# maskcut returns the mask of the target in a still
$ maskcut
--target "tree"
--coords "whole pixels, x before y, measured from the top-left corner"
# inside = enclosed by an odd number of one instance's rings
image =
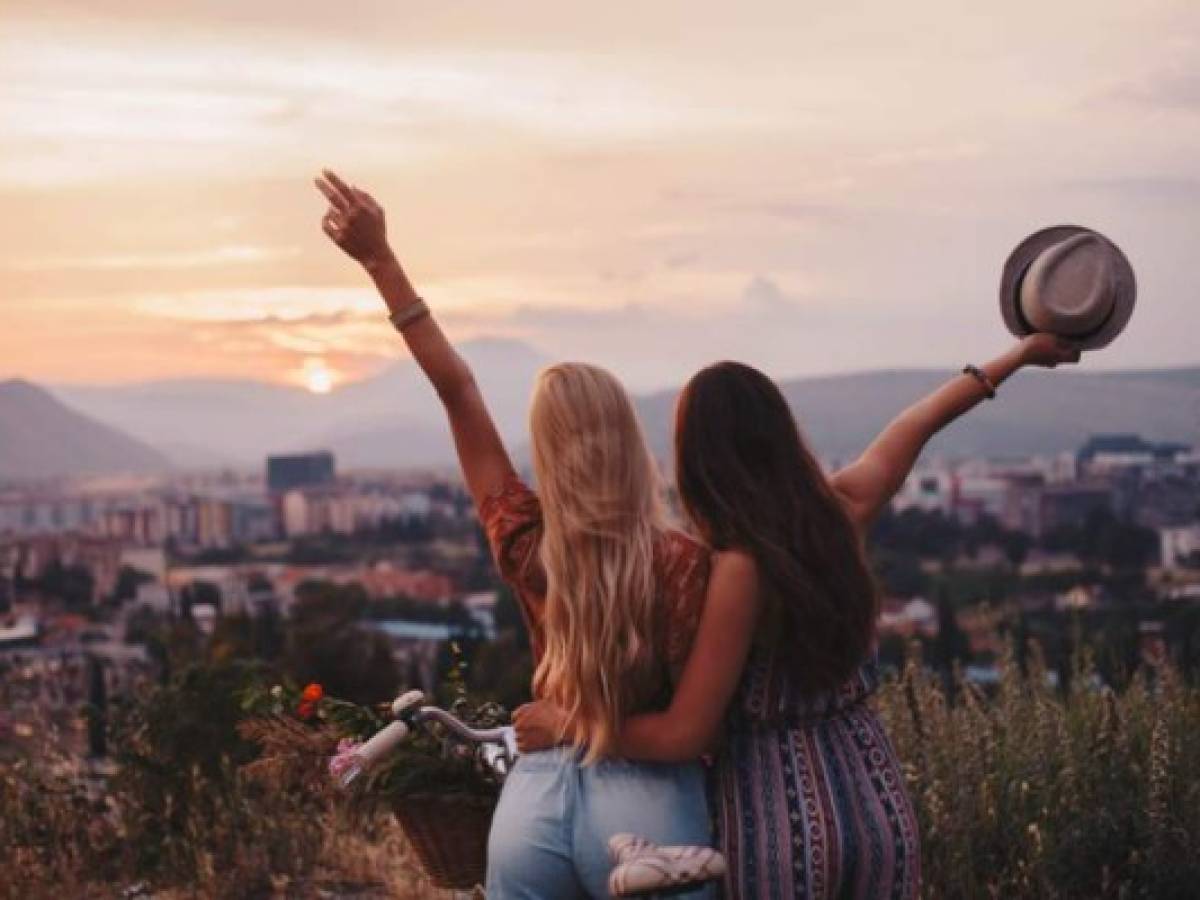
[[[55,559],[49,563],[40,577],[32,584],[47,596],[57,599],[68,609],[81,610],[91,606],[94,592],[94,578],[89,570],[81,565],[64,566],[59,560]]]
[[[948,677],[955,664],[964,662],[969,658],[970,650],[969,639],[958,623],[954,608],[944,587],[939,593],[937,604],[938,631],[929,648],[929,658],[932,666]]]
[[[107,754],[108,700],[107,687],[102,664],[98,657],[90,654],[87,659],[89,672],[88,744],[89,754],[92,758],[104,758]]]
[[[495,624],[498,636],[513,634],[515,642],[514,647],[521,652],[528,653],[530,649],[528,630],[514,592],[508,585],[502,585],[498,591],[494,612]]]
[[[192,609],[198,605],[209,605],[219,610],[221,605],[221,593],[218,586],[210,582],[202,580],[198,580],[190,583],[181,590],[180,599],[180,604],[183,617],[189,621],[192,617]]]
[[[117,580],[110,599],[115,602],[122,602],[131,600],[136,596],[138,587],[142,584],[155,580],[153,576],[131,566],[123,565],[119,570]]]
[[[921,568],[919,559],[915,554],[873,547],[872,560],[877,579],[884,592],[889,596],[898,597],[908,597],[919,596],[927,593],[930,579]]]
[[[400,679],[388,638],[378,632],[364,629],[358,625],[369,603],[366,593],[358,584],[340,585],[327,582],[305,582],[297,588],[297,599],[288,628],[284,661],[285,670],[299,682],[317,681],[330,693],[348,700],[364,703],[381,702],[392,698]]]

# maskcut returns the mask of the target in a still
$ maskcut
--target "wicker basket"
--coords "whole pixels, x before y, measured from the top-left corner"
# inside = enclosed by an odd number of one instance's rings
[[[487,844],[496,798],[467,795],[446,795],[424,794],[405,797],[395,802],[393,811],[415,852],[427,876],[436,887],[454,890],[468,890],[485,882]]]

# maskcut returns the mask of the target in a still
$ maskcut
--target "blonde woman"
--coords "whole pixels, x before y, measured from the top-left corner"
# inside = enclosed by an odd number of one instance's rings
[[[523,755],[506,782],[492,825],[487,891],[489,899],[607,897],[607,839],[615,833],[634,832],[660,844],[708,844],[711,834],[700,766],[613,761],[618,723],[634,714],[665,708],[691,647],[705,599],[709,555],[697,542],[668,526],[662,507],[658,474],[625,390],[603,369],[579,364],[553,365],[538,376],[530,412],[532,459],[540,497],[519,481],[469,368],[449,343],[388,246],[383,210],[369,195],[327,171],[315,182],[330,204],[321,224],[327,235],[371,275],[413,357],[431,381],[446,409],[463,473],[502,576],[514,588],[531,634],[535,666],[534,695],[565,711],[561,731],[567,746]],[[708,897],[709,888],[699,888],[686,896]]]

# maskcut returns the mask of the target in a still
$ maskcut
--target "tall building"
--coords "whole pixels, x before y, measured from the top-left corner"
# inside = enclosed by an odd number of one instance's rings
[[[304,454],[269,456],[267,460],[267,482],[270,493],[277,496],[295,489],[333,484],[335,477],[335,462],[333,454],[329,452],[316,452]]]

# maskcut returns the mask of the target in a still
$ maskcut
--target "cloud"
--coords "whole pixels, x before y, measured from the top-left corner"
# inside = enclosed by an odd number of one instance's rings
[[[0,268],[22,272],[39,272],[55,270],[89,271],[94,270],[144,270],[205,268],[250,265],[296,258],[300,253],[299,247],[265,247],[249,245],[232,245],[203,250],[146,254],[113,254],[89,256],[42,257],[0,261]]]
[[[375,292],[369,288],[286,286],[185,291],[163,295],[144,295],[130,298],[127,302],[130,307],[145,315],[187,322],[274,324],[281,323],[303,323],[308,317],[339,315],[353,312],[379,315],[380,303]]]
[[[1126,81],[1111,88],[1100,96],[1100,100],[1155,110],[1194,113],[1200,112],[1200,73],[1192,57],[1186,62],[1162,68],[1143,77]]]
[[[1193,204],[1200,201],[1200,178],[1184,176],[1144,175],[1105,178],[1070,180],[1064,185],[1071,189],[1102,192],[1140,200],[1166,201]]]
[[[757,216],[796,223],[827,225],[844,223],[849,209],[845,205],[826,199],[831,195],[840,195],[857,184],[853,177],[843,175],[810,182],[802,187],[800,191],[781,196],[761,197],[732,189],[720,190],[701,190],[685,188],[672,188],[662,192],[662,199],[670,205],[699,210],[709,214],[733,214]]]
[[[756,311],[776,314],[797,312],[799,307],[795,300],[784,293],[776,282],[769,278],[759,275],[753,278],[743,292],[743,299],[749,308]]]

